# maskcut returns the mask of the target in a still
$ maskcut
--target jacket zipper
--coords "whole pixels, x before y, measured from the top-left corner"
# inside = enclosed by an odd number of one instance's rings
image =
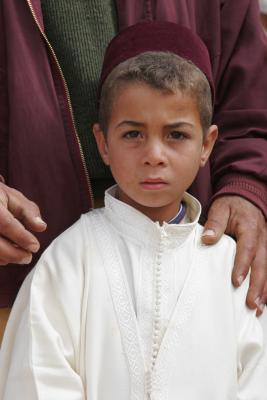
[[[42,36],[47,44],[57,66],[62,79],[67,99],[69,109],[74,130],[80,153],[82,163],[84,172],[86,179],[87,184],[92,208],[94,208],[94,201],[91,183],[84,156],[81,144],[77,131],[70,97],[69,92],[65,78],[55,52],[46,35],[42,29],[40,25],[30,0],[26,0],[29,7],[34,20]]]

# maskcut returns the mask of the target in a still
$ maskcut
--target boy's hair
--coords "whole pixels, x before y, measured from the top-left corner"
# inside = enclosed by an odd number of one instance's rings
[[[149,51],[128,59],[115,67],[108,76],[104,82],[101,91],[99,103],[99,122],[104,134],[107,134],[109,121],[111,115],[113,103],[115,97],[118,89],[129,83],[144,83],[155,89],[161,90],[167,93],[174,93],[178,90],[191,96],[195,99],[199,111],[201,124],[204,135],[211,124],[212,118],[212,98],[210,85],[206,77],[202,71],[191,62],[171,52]]]

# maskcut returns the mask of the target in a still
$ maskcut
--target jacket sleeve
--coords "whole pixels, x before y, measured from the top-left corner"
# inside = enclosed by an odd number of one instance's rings
[[[215,193],[213,200],[219,196],[227,194],[241,195],[259,207],[267,217],[267,77],[267,40],[260,23],[258,2],[253,0],[240,0],[236,1],[224,0],[221,4],[220,28],[221,32],[221,51],[219,55],[218,66],[215,72],[216,100],[214,112],[214,122],[219,128],[219,137],[211,156],[212,185]]]
[[[6,62],[6,52],[5,39],[4,24],[3,9],[2,2],[0,2],[0,174],[7,180],[7,172],[8,140],[7,136],[8,134],[8,103],[7,84],[8,80]]]
[[[83,268],[78,254],[81,249],[79,245],[75,246],[75,241],[69,233],[58,245],[56,240],[43,255],[36,267],[26,279],[16,300],[5,333],[0,354],[0,400],[18,400],[22,398],[29,400],[85,400],[85,396],[82,367],[83,351],[80,350],[82,345],[81,334],[85,314],[83,310],[83,297],[84,289]]]

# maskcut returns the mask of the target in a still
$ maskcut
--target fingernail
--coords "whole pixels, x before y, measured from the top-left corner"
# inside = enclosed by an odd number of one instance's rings
[[[26,257],[19,262],[17,263],[20,264],[29,264],[31,262],[32,258],[33,257]]]
[[[215,231],[211,229],[209,229],[205,230],[202,234],[202,236],[215,236]]]
[[[31,252],[36,252],[38,251],[40,246],[39,245],[38,243],[32,243],[32,244],[28,246],[27,250]]]
[[[255,299],[255,303],[262,313],[264,310],[265,306],[266,305],[262,303],[260,297],[258,297]]]
[[[237,279],[239,286],[241,285],[244,280],[244,276],[242,275],[237,278]]]
[[[36,223],[46,225],[45,221],[43,221],[41,217],[37,216],[39,217],[35,217],[35,221]]]
[[[266,304],[261,303],[259,306],[259,308],[261,311],[262,313],[264,311],[265,305]]]
[[[255,300],[255,304],[256,304],[259,309],[261,305],[261,301],[260,297],[257,297]]]

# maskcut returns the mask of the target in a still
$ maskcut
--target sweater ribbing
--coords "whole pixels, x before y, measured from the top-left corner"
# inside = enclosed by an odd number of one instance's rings
[[[46,34],[50,42],[56,53],[69,89],[77,130],[81,143],[89,173],[93,181],[107,179],[111,177],[109,170],[100,159],[92,132],[92,124],[97,121],[97,115],[96,100],[97,88],[102,61],[105,49],[112,37],[116,34],[117,28],[117,18],[115,6],[113,0],[81,0],[74,2],[71,0],[42,0],[42,9]]]

